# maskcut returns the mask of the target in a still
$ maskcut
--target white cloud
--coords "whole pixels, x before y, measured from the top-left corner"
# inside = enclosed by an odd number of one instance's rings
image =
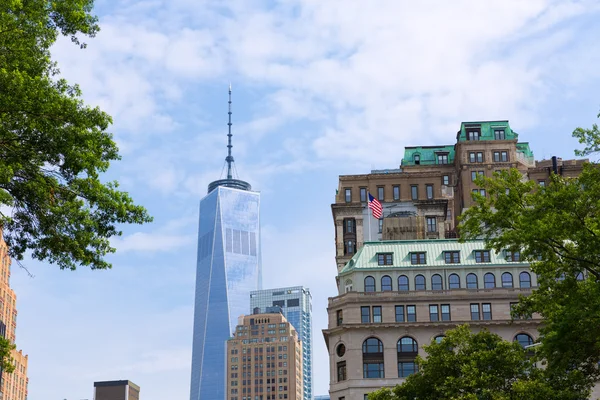
[[[114,239],[111,243],[117,250],[117,254],[122,254],[128,252],[143,252],[147,253],[162,252],[170,252],[194,242],[195,238],[191,235],[174,235],[158,233],[152,233],[136,232],[136,233],[120,238]]]

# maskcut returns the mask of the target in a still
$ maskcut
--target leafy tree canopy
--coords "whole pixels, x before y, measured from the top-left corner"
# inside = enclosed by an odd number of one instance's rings
[[[72,42],[83,48],[82,36],[93,37],[99,30],[96,17],[91,14],[94,0],[0,0],[0,107],[0,224],[12,258],[20,260],[28,250],[34,258],[58,264],[62,268],[74,269],[79,265],[102,269],[112,267],[103,257],[114,251],[109,242],[110,237],[121,234],[116,224],[150,222],[151,218],[143,207],[136,205],[127,193],[119,191],[117,182],[102,183],[99,176],[108,169],[110,162],[120,158],[116,144],[107,130],[112,121],[110,117],[99,109],[86,106],[81,99],[80,89],[60,78],[57,66],[51,59],[50,48],[60,35],[70,37]]]

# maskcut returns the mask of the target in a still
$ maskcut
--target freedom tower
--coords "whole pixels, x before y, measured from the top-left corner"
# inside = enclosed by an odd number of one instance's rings
[[[247,313],[249,305],[250,292],[261,288],[260,228],[259,224],[260,194],[252,191],[249,183],[233,177],[233,168],[231,120],[231,85],[229,91],[228,154],[225,160],[227,167],[227,178],[214,181],[208,185],[208,194],[200,200],[197,264],[192,357],[190,400],[223,400],[227,399],[226,386],[226,344],[237,324],[238,317]]]

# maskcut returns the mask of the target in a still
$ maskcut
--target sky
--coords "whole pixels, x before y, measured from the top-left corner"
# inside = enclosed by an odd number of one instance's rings
[[[233,89],[233,152],[239,177],[261,192],[263,287],[307,285],[313,295],[314,394],[328,393],[328,357],[321,330],[327,327],[327,298],[337,295],[333,220],[331,214],[339,174],[368,173],[371,169],[398,168],[406,145],[453,144],[461,121],[508,119],[521,140],[529,142],[537,160],[557,156],[571,159],[578,144],[570,135],[575,127],[593,125],[600,110],[600,6],[597,1],[505,0],[404,1],[240,0],[97,0],[95,9],[102,31],[82,51],[68,40],[60,40],[52,50],[64,78],[80,85],[86,103],[106,110],[115,120],[110,129],[120,148],[123,160],[113,163],[103,179],[115,180],[155,217],[152,224],[123,227],[123,236],[112,241],[118,252],[110,257],[114,268],[106,271],[61,271],[56,266],[29,260],[23,262],[34,278],[14,264],[11,281],[18,298],[17,346],[29,355],[29,399],[92,400],[94,381],[128,379],[141,386],[142,400],[185,400],[189,398],[198,207],[209,182],[223,176],[227,126],[227,90],[230,82]]]

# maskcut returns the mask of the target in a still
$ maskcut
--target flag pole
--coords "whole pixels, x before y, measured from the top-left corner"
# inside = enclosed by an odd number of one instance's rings
[[[368,237],[369,243],[371,240],[371,214],[372,212],[369,206],[369,196],[370,192],[367,192],[367,210],[368,228]]]

